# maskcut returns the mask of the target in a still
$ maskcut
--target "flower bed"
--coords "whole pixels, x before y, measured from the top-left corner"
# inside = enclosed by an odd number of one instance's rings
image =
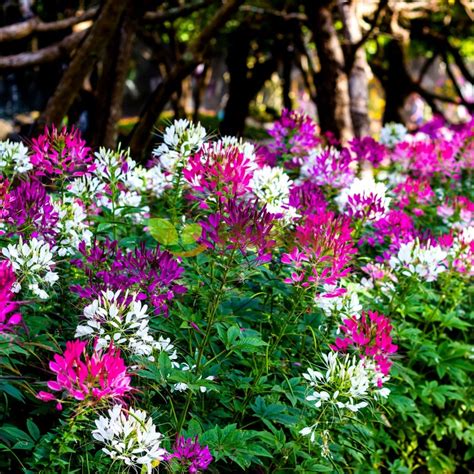
[[[265,148],[230,137],[211,138],[203,127],[180,119],[166,129],[147,166],[139,166],[125,150],[89,149],[77,131],[50,129],[27,145],[0,142],[0,390],[3,394],[0,415],[0,470],[12,472],[243,472],[414,472],[450,472],[468,467],[474,456],[473,408],[472,284],[474,245],[472,174],[474,160],[473,123],[449,128],[434,120],[413,136],[400,125],[386,125],[379,141],[367,136],[342,146],[332,137],[321,134],[310,118],[286,110],[270,132],[273,139]]]

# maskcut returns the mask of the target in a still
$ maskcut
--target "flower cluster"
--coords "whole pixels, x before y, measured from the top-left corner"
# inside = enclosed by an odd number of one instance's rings
[[[69,131],[65,128],[60,130],[52,125],[51,129],[45,128],[44,133],[32,141],[32,154],[30,158],[30,163],[34,166],[35,172],[38,176],[44,175],[49,176],[57,175],[62,176],[68,175],[79,176],[93,169],[92,163],[93,159],[90,153],[90,148],[87,147],[78,130],[74,129]]]
[[[49,389],[58,392],[65,392],[65,395],[79,401],[96,402],[103,400],[113,400],[122,401],[127,394],[133,390],[130,385],[131,379],[126,366],[118,350],[111,344],[105,352],[94,350],[90,356],[86,351],[87,342],[75,340],[67,342],[65,351],[62,355],[56,354],[48,366],[56,375],[56,380],[48,381],[47,385]],[[62,409],[62,399],[58,399],[55,395],[50,392],[40,391],[36,397],[44,401],[57,401],[57,409]]]
[[[22,318],[20,313],[15,311],[18,309],[18,305],[13,300],[13,294],[12,289],[16,281],[13,271],[9,262],[5,261],[0,262],[0,334],[13,331],[14,326],[16,326],[21,323]]]
[[[397,351],[397,346],[393,344],[391,335],[392,327],[389,321],[385,316],[373,311],[363,312],[359,318],[355,317],[344,320],[344,324],[340,326],[340,330],[346,335],[342,338],[336,338],[335,343],[332,347],[335,350],[345,352],[350,347],[356,350],[362,359],[375,361],[377,371],[384,376],[388,375],[392,363],[389,359],[389,355]]]
[[[199,444],[196,437],[193,439],[180,436],[173,446],[173,450],[172,454],[166,456],[166,461],[176,460],[180,466],[187,467],[189,474],[196,474],[201,471],[206,470],[212,461],[213,458],[207,446],[203,447]]]
[[[164,437],[156,428],[151,417],[148,417],[146,412],[132,408],[126,409],[121,404],[117,404],[108,410],[108,416],[101,416],[95,422],[96,428],[92,433],[93,438],[104,445],[102,451],[115,460],[123,461],[125,465],[134,468],[146,467],[146,472],[151,473],[154,467],[166,458],[166,450],[160,446]]]
[[[45,288],[51,287],[59,279],[59,275],[54,271],[55,262],[53,260],[53,254],[48,243],[33,237],[29,242],[23,242],[21,236],[17,244],[11,244],[2,249],[2,254],[10,263],[16,276],[17,281],[14,286],[13,291],[17,294],[26,284],[26,288],[41,299],[47,299],[49,296]]]

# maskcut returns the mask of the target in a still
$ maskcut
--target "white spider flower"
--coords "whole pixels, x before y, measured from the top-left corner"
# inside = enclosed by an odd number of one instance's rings
[[[120,182],[126,183],[130,176],[136,166],[136,162],[129,156],[129,150],[123,151],[119,149],[115,151],[102,147],[94,154],[95,176],[105,183]]]
[[[78,177],[72,180],[68,187],[68,192],[72,195],[82,200],[83,202],[88,203],[93,202],[100,206],[109,201],[107,194],[106,184],[98,178],[92,174],[88,173],[80,177]]]
[[[132,408],[126,409],[118,404],[108,410],[108,416],[101,416],[95,422],[96,428],[92,432],[93,438],[105,445],[101,450],[112,458],[110,459],[123,461],[126,466],[137,468],[146,468],[148,473],[152,472],[154,464],[163,460],[167,452],[161,446],[163,436],[156,428],[151,417],[144,411]]]
[[[85,337],[96,340],[96,349],[99,350],[108,347],[112,341],[116,346],[135,355],[151,357],[155,348],[161,349],[162,344],[155,341],[153,336],[149,334],[149,325],[148,306],[143,304],[133,296],[131,302],[126,303],[128,295],[123,293],[119,290],[115,292],[109,290],[101,292],[103,293],[84,309],[84,323],[79,325],[76,330],[75,337]]]
[[[153,155],[159,158],[161,165],[166,171],[173,172],[177,169],[185,166],[187,159],[194,153],[198,151],[205,142],[206,130],[200,123],[194,124],[185,119],[174,120],[174,123],[166,128],[163,137],[163,143],[153,150]]]
[[[267,211],[273,214],[282,214],[284,220],[290,222],[298,216],[297,209],[289,205],[290,188],[293,183],[282,168],[266,166],[265,166],[255,171],[250,182],[250,187],[254,196],[258,198],[261,203],[266,205]]]
[[[372,371],[368,370],[363,360],[358,360],[354,357],[347,355],[340,357],[337,352],[333,352],[326,354],[322,354],[324,362],[324,368],[321,372],[310,368],[302,376],[309,382],[309,386],[314,390],[306,397],[307,401],[314,402],[314,407],[319,408],[324,404],[330,404],[337,408],[350,410],[355,413],[368,406],[371,397],[370,388],[372,383],[373,377]]]
[[[32,238],[27,242],[23,242],[21,236],[18,244],[10,244],[6,247],[2,249],[2,253],[10,262],[14,272],[17,277],[18,283],[15,287],[15,292],[19,292],[22,286],[25,281],[28,289],[35,295],[42,299],[47,299],[49,294],[45,291],[45,287],[51,287],[59,278],[58,274],[53,271],[54,266],[53,255],[49,244],[36,238]]]
[[[332,296],[331,294],[337,291],[338,287],[335,285],[323,285],[324,292],[317,294],[314,301],[317,306],[322,309],[326,316],[339,315],[342,321],[348,318],[354,317],[359,320],[363,308],[362,308],[357,291],[361,287],[356,285],[349,285],[346,290],[346,292],[338,296]]]
[[[392,122],[385,124],[380,133],[380,143],[392,148],[398,143],[403,141],[406,137],[408,132],[404,125],[397,123]]]
[[[28,148],[23,143],[7,140],[5,141],[0,141],[0,171],[8,171],[14,174],[17,173],[25,173],[33,168],[28,155]]]
[[[55,202],[54,206],[58,213],[59,219],[57,226],[59,235],[57,239],[58,256],[72,255],[76,253],[79,245],[83,241],[89,246],[93,235],[89,228],[87,221],[88,217],[82,205],[77,202],[73,199],[66,198],[63,202]]]
[[[436,280],[439,274],[447,270],[444,262],[449,254],[440,247],[430,243],[422,244],[417,239],[406,243],[402,243],[397,253],[389,258],[389,266],[395,271],[407,276],[417,275],[422,279],[428,282],[432,282]]]

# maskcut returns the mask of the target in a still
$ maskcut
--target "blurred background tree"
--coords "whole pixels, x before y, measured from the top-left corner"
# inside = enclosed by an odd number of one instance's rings
[[[375,132],[382,122],[393,121],[402,122],[413,128],[431,114],[438,114],[452,122],[463,120],[473,109],[473,2],[468,0],[217,0],[4,0],[0,6],[0,115],[3,119],[0,134],[16,133],[25,138],[47,124],[64,122],[77,125],[94,145],[115,146],[117,139],[130,146],[136,157],[147,153],[155,128],[164,120],[187,116],[200,120],[224,134],[246,134],[257,139],[265,137],[265,124],[279,114],[281,108],[300,109],[317,116],[322,129],[345,141],[353,137]]]

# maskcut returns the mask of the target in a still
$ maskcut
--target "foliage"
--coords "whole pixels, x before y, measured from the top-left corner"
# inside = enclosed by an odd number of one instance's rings
[[[4,142],[0,159],[0,251],[0,391],[0,470],[20,472],[151,472],[159,468],[166,472],[376,472],[454,472],[468,467],[474,455],[472,420],[472,325],[473,211],[472,193],[473,122],[451,130],[438,120],[426,125],[422,133],[408,136],[402,126],[391,125],[382,132],[382,143],[365,138],[343,146],[330,135],[322,135],[311,119],[287,111],[271,131],[272,140],[265,148],[230,137],[211,140],[205,130],[182,119],[168,126],[147,168],[140,167],[125,150],[88,149],[76,131],[52,130],[35,139],[28,149]]]

